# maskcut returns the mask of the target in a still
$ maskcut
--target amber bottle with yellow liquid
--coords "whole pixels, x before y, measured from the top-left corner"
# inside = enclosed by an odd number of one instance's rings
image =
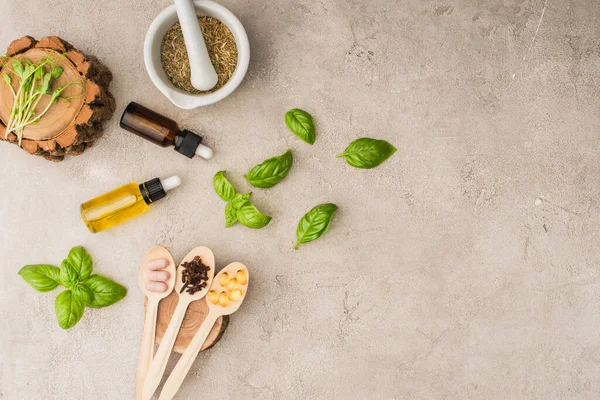
[[[181,184],[181,180],[179,176],[173,176],[163,180],[156,178],[142,184],[132,183],[127,184],[86,202],[81,205],[80,209],[82,218],[87,227],[92,233],[96,233],[122,223],[146,212],[151,204],[165,197],[167,192],[177,187]]]

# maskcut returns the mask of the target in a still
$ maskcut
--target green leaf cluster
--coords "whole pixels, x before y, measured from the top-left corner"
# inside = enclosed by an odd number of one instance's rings
[[[69,329],[76,325],[83,316],[85,307],[92,308],[100,308],[109,306],[123,299],[127,292],[125,287],[99,274],[92,274],[93,266],[93,261],[88,252],[82,246],[72,248],[67,257],[61,264],[60,268],[49,264],[26,265],[17,273],[32,287],[39,292],[48,292],[56,289],[59,285],[67,288],[57,296],[55,303],[55,311],[59,326],[64,329]]]
[[[70,82],[62,86],[58,86],[53,89],[53,82],[59,79],[63,72],[63,68],[57,65],[51,57],[47,56],[35,64],[26,58],[8,58],[12,62],[6,62],[2,67],[2,78],[9,88],[14,99],[5,133],[5,140],[12,132],[17,136],[19,145],[21,145],[23,133],[26,126],[37,123],[60,98],[70,102],[71,98],[61,97],[62,93],[70,86],[77,84],[77,82]],[[40,111],[36,111],[38,105],[45,96],[50,96],[50,102]]]
[[[228,202],[225,208],[225,219],[226,227],[232,226],[238,221],[245,226],[253,228],[262,228],[270,222],[271,218],[263,215],[249,200],[251,193],[245,194],[238,194],[233,186],[225,177],[222,170],[213,177],[213,186],[218,195],[224,200]],[[339,157],[343,157],[348,164],[356,168],[369,169],[377,167],[395,153],[397,149],[387,141],[370,138],[360,138],[353,141]],[[249,170],[245,175],[246,180],[254,187],[263,188],[271,188],[280,182],[288,175],[293,163],[292,151],[288,150],[284,154],[269,158]],[[317,239],[328,231],[335,213],[338,208],[335,204],[326,203],[315,206],[301,218],[297,227],[295,249],[301,244],[307,243]],[[285,113],[285,123],[292,132],[305,142],[312,145],[316,139],[316,131],[312,116],[306,111],[295,108]]]
[[[244,226],[255,229],[259,229],[269,224],[272,218],[268,216],[263,215],[249,200],[252,193],[241,194],[236,192],[233,186],[225,176],[223,171],[218,171],[213,178],[213,186],[217,194],[224,200],[228,202],[225,208],[225,213],[226,227],[231,227],[238,221]]]

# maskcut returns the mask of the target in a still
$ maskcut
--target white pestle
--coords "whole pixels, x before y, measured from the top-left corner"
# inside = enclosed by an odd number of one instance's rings
[[[191,84],[198,90],[206,91],[211,89],[217,84],[218,78],[217,74],[211,62],[202,33],[201,29],[198,22],[198,18],[193,0],[174,0],[175,5],[178,17],[182,30],[189,59],[191,70]]]

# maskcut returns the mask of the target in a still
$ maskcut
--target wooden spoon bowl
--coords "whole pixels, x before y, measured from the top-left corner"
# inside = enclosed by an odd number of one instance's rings
[[[247,293],[248,285],[250,276],[247,267],[243,264],[238,262],[234,262],[223,268],[217,275],[213,281],[211,286],[209,292],[224,293],[229,294],[234,290],[240,290],[242,293],[240,299],[232,300],[228,297],[229,302],[227,306],[222,306],[218,301],[216,304],[212,302],[207,297],[207,302],[209,309],[209,313],[215,313],[219,315],[229,315],[238,310],[242,303]],[[246,280],[243,284],[239,282],[233,290],[230,289],[228,285],[237,276],[240,271],[245,275]],[[226,273],[230,278],[228,282],[224,285],[221,284],[221,279]]]
[[[149,301],[152,299],[156,299],[160,300],[169,296],[175,287],[176,271],[174,259],[168,249],[162,246],[155,246],[150,249],[144,258],[140,267],[138,278],[138,285]],[[148,281],[148,275],[150,271],[147,267],[148,262],[156,259],[166,259],[169,263],[167,267],[163,270],[169,273],[169,280],[166,282],[167,286],[167,290],[163,293],[158,293],[147,290],[146,285]]]
[[[185,258],[181,262],[176,273],[175,290],[179,295],[180,301],[184,301],[189,303],[193,301],[198,300],[204,297],[210,288],[214,276],[215,264],[215,258],[213,253],[209,248],[201,246],[195,248],[187,254]],[[182,264],[193,261],[195,257],[200,257],[203,264],[209,267],[207,284],[204,288],[193,295],[186,291],[181,292],[185,285],[183,281],[183,269]]]

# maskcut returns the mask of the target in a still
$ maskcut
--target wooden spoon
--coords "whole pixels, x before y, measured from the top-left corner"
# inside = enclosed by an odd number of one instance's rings
[[[179,294],[179,301],[159,347],[151,364],[144,384],[142,396],[142,400],[150,400],[159,385],[165,370],[173,346],[187,309],[190,303],[204,297],[208,292],[213,280],[215,265],[214,255],[210,249],[206,247],[197,247],[190,252],[182,261],[177,270],[175,287],[175,291]],[[204,264],[210,268],[206,287],[192,295],[185,291],[181,293],[183,287],[182,274],[183,268],[181,266],[183,263],[192,261],[198,255]]]
[[[146,255],[141,264],[138,277],[138,283],[140,288],[148,300],[146,311],[140,357],[138,365],[136,388],[136,397],[138,400],[142,398],[142,391],[146,375],[153,357],[157,321],[158,303],[172,292],[175,282],[175,264],[171,254],[167,249],[161,246],[154,246]],[[165,258],[168,262],[168,266],[163,270],[168,272],[170,276],[167,282],[167,290],[163,293],[150,292],[146,287],[147,277],[149,270],[147,267],[148,261]]]
[[[214,305],[208,298],[205,300],[209,308],[209,312],[204,321],[170,375],[163,388],[159,400],[169,400],[173,398],[177,392],[190,369],[195,359],[218,317],[225,315],[229,315],[238,310],[246,295],[249,281],[249,274],[246,266],[238,262],[234,262],[221,270],[214,280],[209,291],[214,291],[219,294],[224,291],[228,293],[227,285],[223,286],[220,283],[220,279],[223,274],[227,273],[230,278],[235,277],[238,271],[243,271],[246,277],[245,285],[238,283],[237,287],[242,293],[240,298],[234,301],[230,301],[227,306],[222,306],[218,303]]]

